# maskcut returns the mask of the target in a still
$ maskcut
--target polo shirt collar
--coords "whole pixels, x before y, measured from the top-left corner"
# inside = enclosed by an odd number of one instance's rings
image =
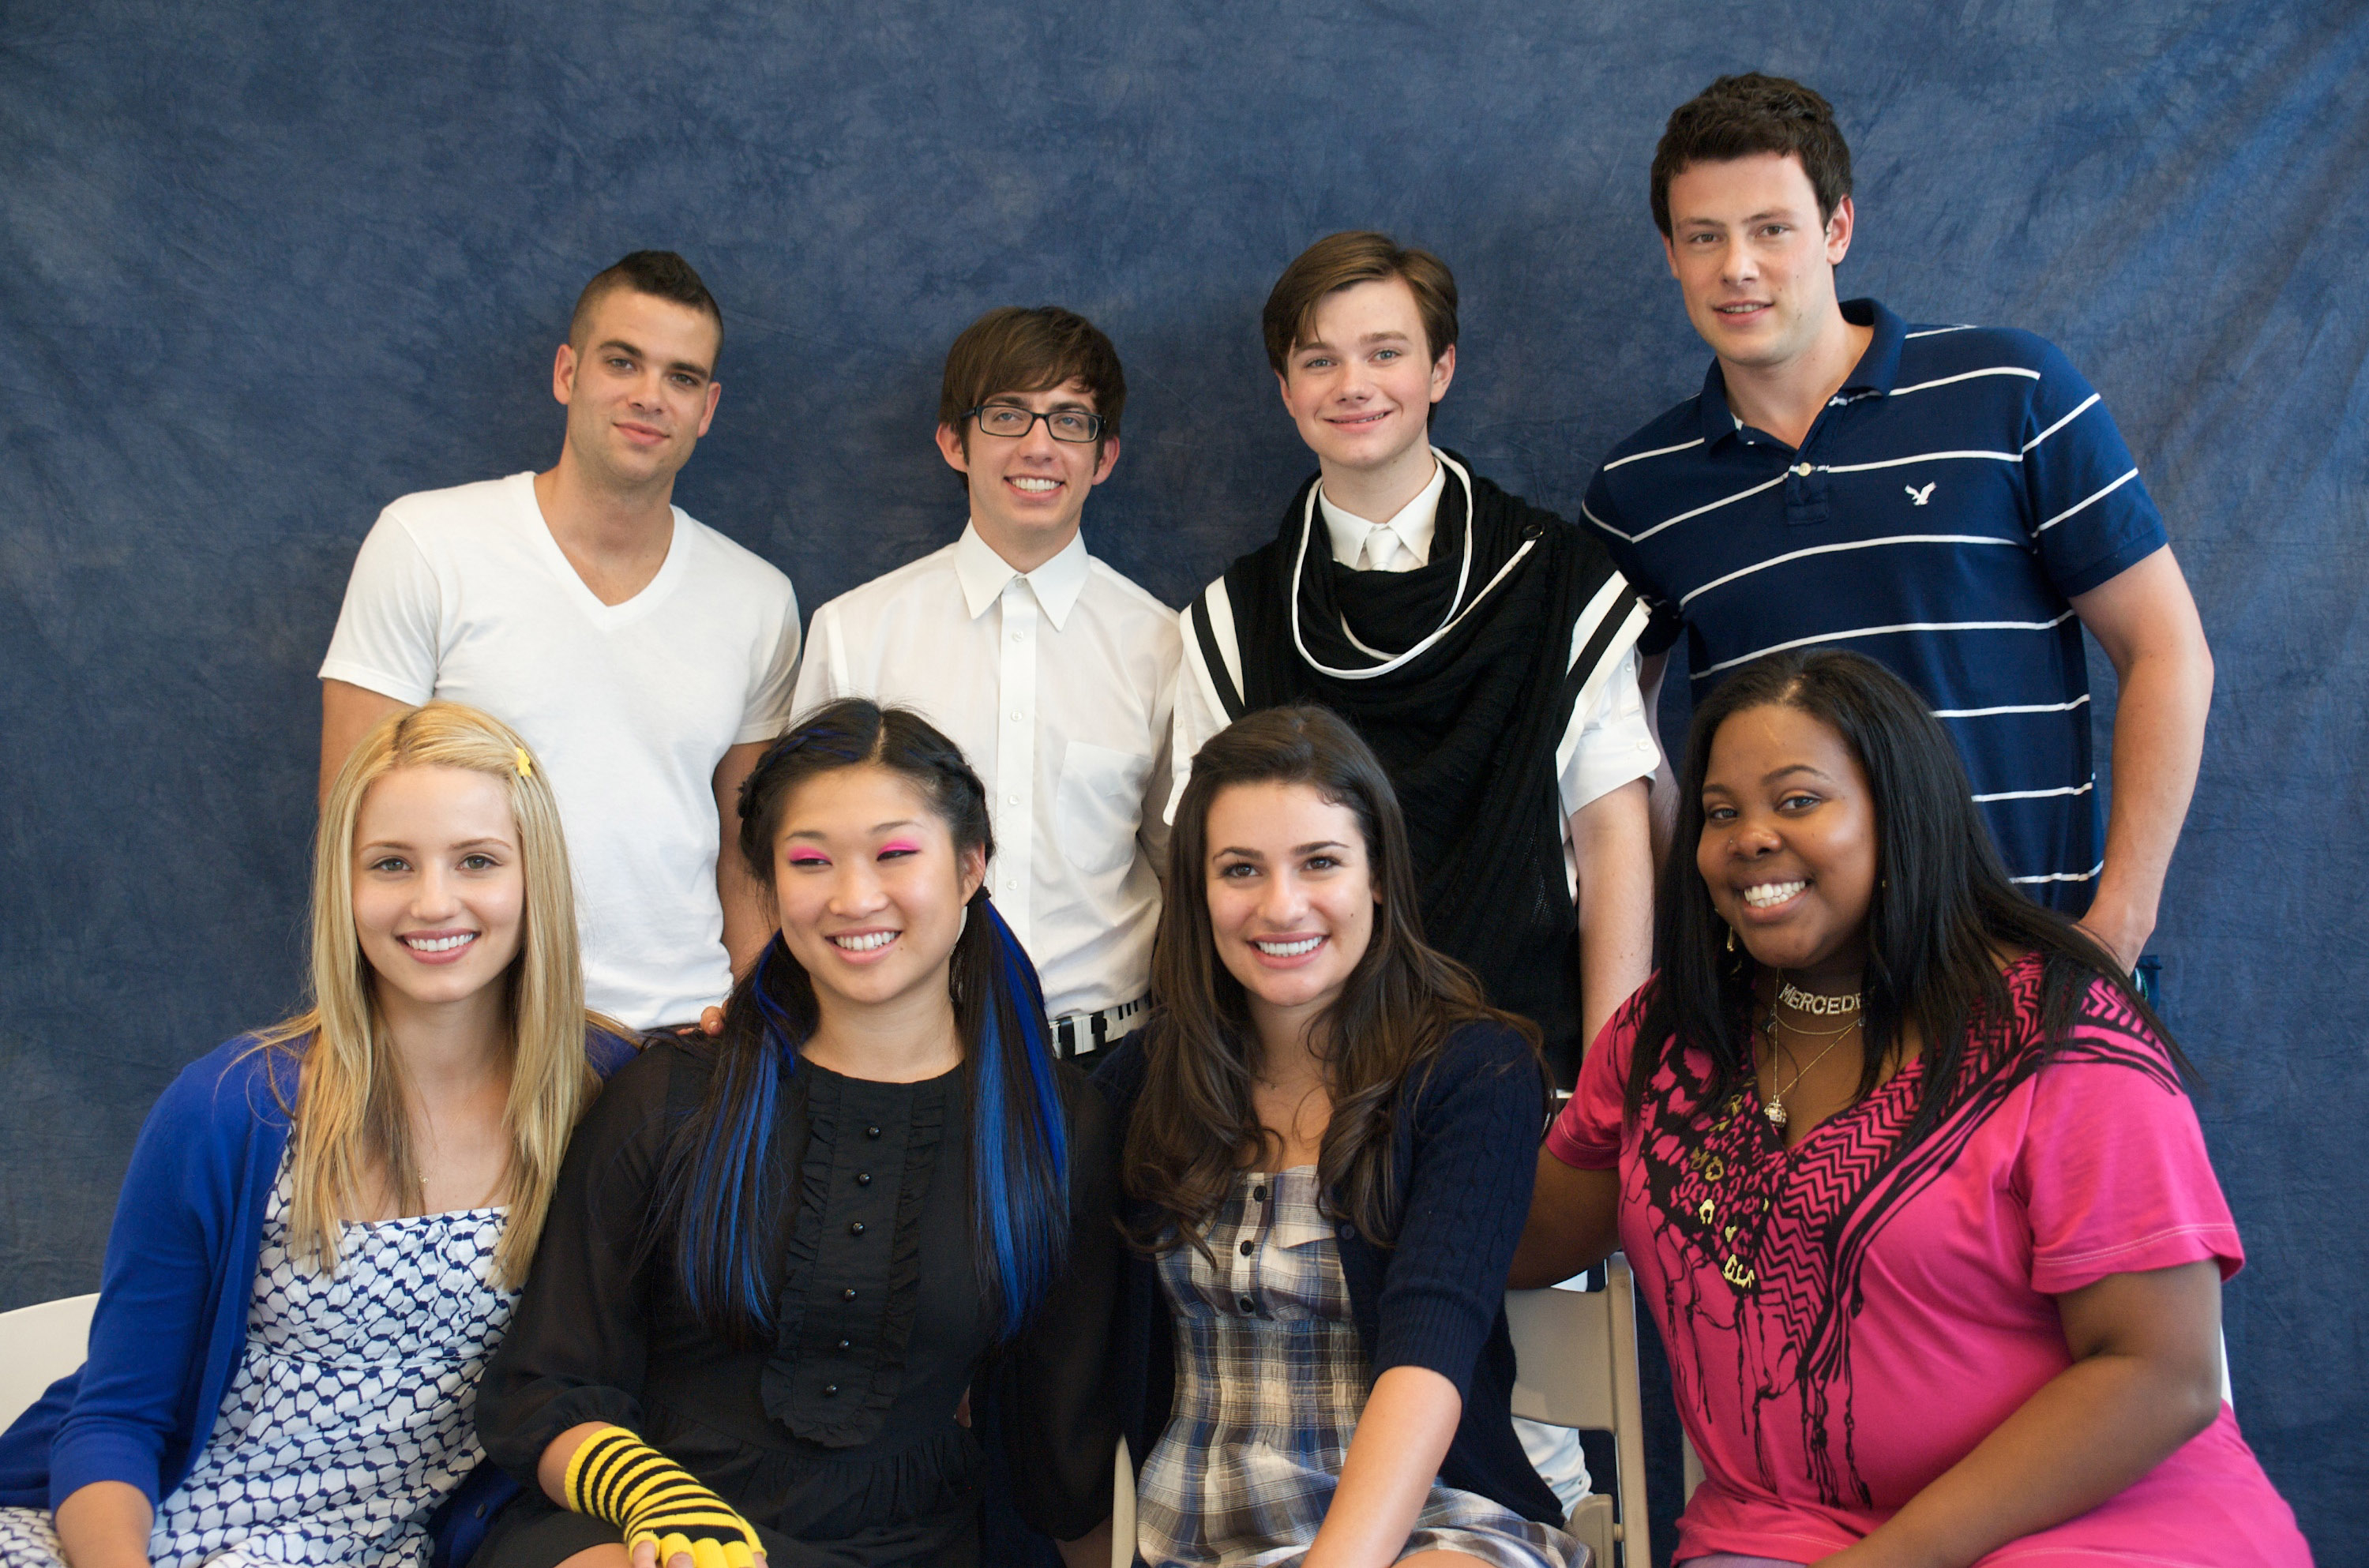
[[[1837,395],[1842,396],[1889,394],[1895,386],[1906,328],[1902,319],[1872,297],[1840,302],[1839,310],[1847,323],[1873,328],[1873,337]],[[1723,373],[1716,356],[1708,369],[1699,401],[1702,438],[1707,448],[1736,434],[1739,427],[1725,395]]]
[[[1090,572],[1090,556],[1079,533],[1060,552],[1030,573],[1021,574],[987,544],[973,524],[968,521],[954,550],[954,565],[970,618],[975,620],[996,602],[1014,577],[1026,582],[1056,630],[1060,631],[1082,592]]]

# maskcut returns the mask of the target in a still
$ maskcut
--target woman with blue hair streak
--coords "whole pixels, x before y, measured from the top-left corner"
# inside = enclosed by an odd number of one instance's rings
[[[489,1455],[530,1489],[493,1526],[479,1568],[818,1568],[975,1562],[985,1455],[968,1423],[971,1391],[993,1378],[1017,1512],[1079,1563],[1102,1554],[1115,1430],[1100,1392],[1118,1259],[1114,1131],[1098,1096],[1048,1050],[1036,972],[985,892],[992,840],[984,789],[956,748],[913,713],[851,699],[807,714],[760,761],[742,790],[739,852],[776,903],[780,931],[728,999],[721,1036],[660,1041],[618,1076],[569,1150],[525,1298],[480,1395],[477,1421]]]

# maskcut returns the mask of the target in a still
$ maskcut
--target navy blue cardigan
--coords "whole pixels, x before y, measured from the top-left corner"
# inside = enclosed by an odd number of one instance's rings
[[[295,1103],[299,1072],[287,1052],[254,1052],[251,1036],[229,1041],[183,1070],[153,1108],[137,1140],[111,1225],[85,1365],[58,1381],[0,1437],[0,1506],[50,1507],[93,1481],[116,1480],[138,1487],[153,1505],[183,1481],[212,1432],[218,1409],[244,1353],[264,1216],[292,1128],[283,1106]],[[496,1510],[518,1488],[498,1467],[482,1464],[443,1505],[433,1525],[439,1562],[465,1561]],[[587,1057],[601,1078],[635,1054],[632,1043],[588,1030]]]
[[[1547,1102],[1540,1070],[1528,1044],[1502,1024],[1472,1023],[1454,1032],[1433,1068],[1402,1091],[1395,1119],[1392,1176],[1402,1207],[1392,1247],[1376,1246],[1345,1223],[1338,1227],[1339,1251],[1355,1321],[1373,1379],[1397,1365],[1425,1366],[1448,1379],[1463,1401],[1459,1424],[1438,1472],[1448,1485],[1494,1500],[1528,1519],[1561,1526],[1564,1511],[1530,1464],[1511,1425],[1510,1401],[1516,1364],[1503,1304],[1507,1272],[1528,1210]],[[1130,1450],[1139,1470],[1168,1421],[1175,1383],[1171,1321],[1152,1258],[1136,1254],[1121,1294],[1113,1371]],[[1118,1046],[1093,1076],[1123,1119],[1131,1114],[1146,1072],[1141,1029]],[[1139,1229],[1151,1218],[1149,1207],[1129,1199],[1128,1224]]]

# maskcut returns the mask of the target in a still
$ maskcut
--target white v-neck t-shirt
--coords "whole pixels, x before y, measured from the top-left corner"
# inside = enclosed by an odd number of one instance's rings
[[[544,522],[528,473],[403,498],[387,506],[360,547],[320,678],[344,681],[412,704],[441,698],[481,708],[518,729],[545,770],[562,812],[578,910],[589,1005],[636,1028],[689,1020],[725,996],[731,982],[715,880],[720,831],[713,773],[730,745],[773,738],[787,719],[800,647],[798,608],[789,578],[760,557],[675,509],[669,553],[652,582],[623,604],[604,605],[576,573]]]

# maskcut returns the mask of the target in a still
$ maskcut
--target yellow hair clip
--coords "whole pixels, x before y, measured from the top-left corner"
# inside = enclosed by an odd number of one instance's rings
[[[521,746],[515,748],[516,761],[516,771],[521,779],[532,779],[534,773],[532,760],[525,748]]]

